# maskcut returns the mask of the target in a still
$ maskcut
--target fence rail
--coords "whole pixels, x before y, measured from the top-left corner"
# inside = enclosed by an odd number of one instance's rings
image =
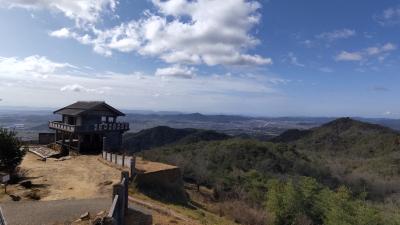
[[[64,123],[61,121],[50,121],[49,124],[49,128],[54,129],[61,130],[69,132],[90,132],[94,131],[98,132],[109,131],[125,131],[129,130],[129,123],[123,122],[108,123],[104,123],[89,125],[73,125]]]
[[[0,208],[0,225],[7,225],[6,221],[3,215],[3,213],[1,207]]]
[[[117,225],[124,225],[125,221],[125,213],[127,212],[128,208],[128,189],[129,177],[129,173],[125,171],[124,171],[122,172],[121,173],[121,182],[113,186],[113,199],[112,204],[108,213],[108,217],[115,221]]]
[[[135,174],[136,174],[136,158],[133,156],[129,156],[121,155],[104,151],[102,153],[102,158],[107,161],[118,166],[124,167],[129,169],[131,177]]]

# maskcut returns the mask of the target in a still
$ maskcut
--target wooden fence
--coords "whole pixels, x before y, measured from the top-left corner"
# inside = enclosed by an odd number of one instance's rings
[[[3,215],[3,213],[1,207],[0,208],[0,225],[7,225],[7,224]]]
[[[117,225],[124,225],[125,223],[125,213],[127,212],[128,208],[128,194],[129,176],[129,172],[125,171],[124,171],[122,172],[121,173],[121,182],[113,186],[113,199],[111,207],[108,214],[108,217],[113,219]]]
[[[131,177],[133,177],[136,171],[135,169],[136,167],[136,158],[133,156],[129,156],[121,155],[104,151],[102,153],[102,158],[105,160],[118,166],[124,167],[129,169]]]

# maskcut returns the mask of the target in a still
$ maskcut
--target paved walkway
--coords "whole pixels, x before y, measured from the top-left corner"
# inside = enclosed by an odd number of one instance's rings
[[[8,225],[44,225],[63,224],[66,222],[71,222],[77,220],[84,212],[89,212],[94,215],[101,211],[108,211],[111,204],[111,199],[107,198],[96,198],[98,199],[76,200],[67,200],[45,201],[34,201],[14,202],[4,203],[0,204],[6,221]]]

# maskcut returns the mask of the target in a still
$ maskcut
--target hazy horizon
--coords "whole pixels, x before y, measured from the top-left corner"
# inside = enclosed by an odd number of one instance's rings
[[[128,114],[161,114],[165,115],[190,114],[194,114],[198,113],[203,115],[210,116],[220,115],[227,116],[238,116],[249,117],[272,118],[325,118],[337,118],[348,117],[352,118],[373,119],[386,119],[395,120],[400,119],[400,117],[391,116],[384,116],[384,115],[373,117],[354,115],[317,115],[313,116],[303,115],[280,115],[248,114],[221,113],[217,112],[208,112],[186,111],[162,110],[138,109],[120,108],[120,110]],[[55,107],[41,107],[19,106],[0,106],[0,114],[13,112],[30,113],[51,114],[59,108]]]

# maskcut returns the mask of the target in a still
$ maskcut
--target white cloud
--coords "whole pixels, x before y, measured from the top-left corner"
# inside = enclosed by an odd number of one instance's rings
[[[53,73],[58,70],[64,68],[77,68],[71,64],[65,63],[60,63],[52,61],[43,56],[34,55],[21,59],[14,57],[0,57],[0,74],[8,74],[12,76],[16,74],[26,74],[33,75],[46,76],[49,74]]]
[[[222,1],[200,0],[196,1],[178,0],[163,1],[153,0],[156,12],[146,11],[145,16],[138,20],[134,20],[109,29],[101,30],[91,27],[91,32],[78,30],[70,36],[83,44],[92,45],[95,52],[108,56],[112,55],[113,51],[128,52],[137,51],[140,55],[158,57],[169,63],[190,64],[225,65],[265,65],[272,64],[272,60],[256,54],[249,54],[245,52],[260,43],[258,39],[250,34],[251,29],[260,22],[261,15],[257,12],[261,6],[257,1],[235,0]]]
[[[362,54],[359,52],[352,52],[342,51],[336,58],[337,61],[361,61],[363,58]]]
[[[374,18],[377,22],[383,26],[391,25],[395,25],[400,24],[400,6],[396,6],[398,7],[391,7],[386,9],[379,15],[374,16]]]
[[[397,46],[391,43],[386,43],[385,45],[379,46],[370,47],[366,49],[366,53],[369,55],[376,55],[387,52],[393,51],[397,49]]]
[[[72,92],[86,92],[91,93],[104,94],[106,90],[110,90],[113,89],[109,87],[91,88],[87,88],[81,85],[77,84],[69,84],[71,85],[66,85],[60,88],[60,91],[65,92],[71,91]]]
[[[117,0],[0,0],[0,7],[14,8],[16,7],[31,10],[46,9],[57,12],[61,12],[67,17],[71,19],[75,20],[77,25],[81,25],[89,23],[96,23],[100,18],[102,14],[108,11],[114,11],[118,2]]]
[[[166,69],[163,76],[152,75],[135,72],[127,73],[103,72],[88,70],[83,67],[70,70],[57,66],[63,63],[57,63],[54,69],[40,69],[48,75],[46,79],[36,76],[32,76],[30,71],[38,71],[34,69],[14,70],[9,74],[10,69],[0,69],[0,95],[3,100],[2,105],[16,105],[53,107],[65,105],[71,102],[79,100],[103,100],[111,102],[117,107],[124,108],[189,111],[229,113],[253,113],[271,109],[271,105],[281,104],[285,96],[278,88],[289,82],[275,75],[259,74],[244,74],[236,73],[224,75],[194,76],[195,72],[192,68],[185,66],[175,66],[193,74],[192,79],[171,79]],[[72,70],[80,70],[86,76],[77,76]],[[34,58],[45,58],[50,62],[55,62],[42,56],[38,56]],[[260,109],[260,105],[268,105],[268,107]],[[25,60],[11,57],[19,62]],[[242,109],[237,109],[239,104]]]
[[[369,47],[360,51],[351,52],[343,51],[334,58],[338,61],[361,61],[373,56],[377,57],[380,61],[383,61],[390,52],[396,50],[398,47],[394,44],[389,42],[383,45],[380,45]]]
[[[50,32],[49,35],[54,37],[63,38],[69,38],[71,36],[70,32],[68,28],[61,28],[61,29]]]
[[[193,78],[195,75],[196,77],[195,70],[193,67],[183,67],[179,65],[174,65],[174,66],[163,68],[158,68],[155,73],[156,76],[167,77],[172,77],[189,79]]]
[[[334,41],[340,39],[346,39],[352,37],[356,35],[356,33],[354,30],[348,29],[342,29],[340,30],[336,30],[329,32],[325,32],[320,34],[316,36],[319,39],[324,39],[328,41]]]

